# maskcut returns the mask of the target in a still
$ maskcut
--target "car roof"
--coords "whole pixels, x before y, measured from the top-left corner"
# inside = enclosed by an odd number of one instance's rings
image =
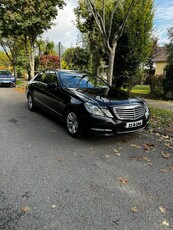
[[[84,71],[72,70],[58,69],[57,71],[60,73],[72,73],[85,74],[90,72]]]

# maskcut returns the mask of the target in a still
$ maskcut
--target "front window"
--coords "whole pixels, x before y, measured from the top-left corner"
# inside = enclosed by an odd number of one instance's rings
[[[61,72],[60,75],[60,77],[63,87],[68,88],[103,88],[109,88],[107,84],[99,78],[97,76],[90,74],[86,73],[68,72]]]
[[[8,71],[0,71],[0,75],[7,76],[7,75],[11,75],[12,74]]]

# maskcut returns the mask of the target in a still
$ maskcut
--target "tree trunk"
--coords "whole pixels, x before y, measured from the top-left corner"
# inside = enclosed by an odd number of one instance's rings
[[[115,54],[116,49],[117,45],[117,43],[115,43],[111,49],[109,51],[109,63],[108,72],[107,83],[110,85],[112,85],[113,77],[114,66]]]
[[[13,64],[13,68],[14,74],[15,79],[17,79],[17,71],[16,64]]]
[[[35,61],[34,46],[34,42],[31,41],[30,44],[30,50],[29,59],[30,73],[30,78],[33,78],[35,74],[34,72],[35,70]]]

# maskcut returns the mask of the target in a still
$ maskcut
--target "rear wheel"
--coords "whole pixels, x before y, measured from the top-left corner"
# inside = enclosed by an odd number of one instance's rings
[[[81,119],[76,111],[72,110],[69,110],[66,115],[66,128],[70,136],[77,138],[78,136],[78,138],[83,136],[85,132],[84,131],[84,124],[83,124]]]
[[[34,111],[35,109],[34,101],[32,96],[30,95],[32,94],[28,94],[27,101],[28,105],[28,109],[31,111]]]

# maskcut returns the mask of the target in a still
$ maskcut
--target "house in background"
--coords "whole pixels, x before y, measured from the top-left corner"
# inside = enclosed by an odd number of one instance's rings
[[[157,47],[156,49],[156,53],[154,59],[153,58],[153,62],[155,65],[155,75],[160,75],[164,74],[165,68],[168,62],[167,60],[168,56],[167,49],[166,47]]]

